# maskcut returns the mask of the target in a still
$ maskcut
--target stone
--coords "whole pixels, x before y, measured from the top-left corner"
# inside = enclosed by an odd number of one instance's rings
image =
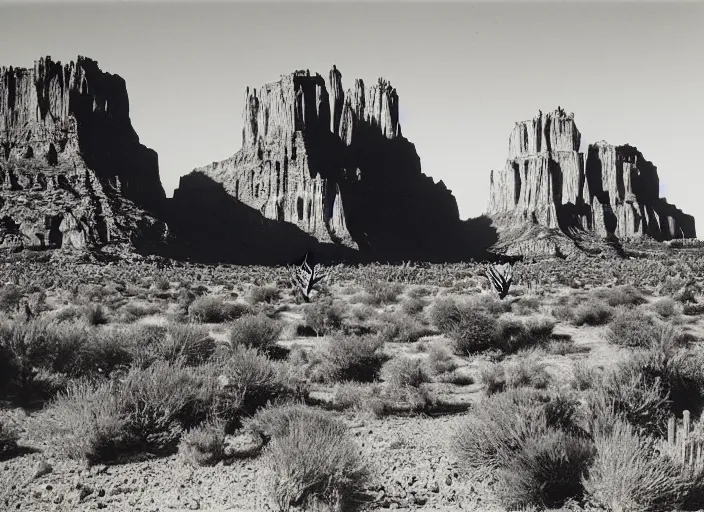
[[[602,141],[589,145],[586,160],[580,151],[581,135],[574,121],[574,115],[558,107],[556,110],[516,124],[509,138],[508,156],[504,169],[490,172],[490,200],[487,214],[498,232],[498,239],[492,249],[508,255],[539,255],[577,257],[590,252],[602,254],[620,252],[620,242],[648,236],[660,241],[676,238],[692,238],[696,237],[693,217],[686,215],[659,196],[659,180],[656,168],[635,148],[628,145],[615,146]]]
[[[64,65],[47,57],[37,60],[32,68],[0,67],[0,247],[8,250],[59,248],[83,250],[97,248],[110,244],[138,246],[144,242],[159,243],[166,237],[167,227],[157,216],[164,204],[165,194],[159,178],[157,153],[141,144],[129,118],[129,104],[125,81],[119,76],[101,71],[96,61],[80,56],[77,60]]]
[[[444,261],[461,259],[459,254],[467,248],[455,198],[442,182],[437,183],[421,172],[420,161],[413,145],[402,136],[399,120],[399,98],[395,88],[382,77],[370,86],[357,78],[353,88],[344,93],[341,71],[333,66],[326,81],[320,74],[295,71],[259,88],[247,88],[244,95],[242,148],[230,158],[198,168],[182,178],[169,208],[169,225],[176,237],[188,241],[183,250],[198,250],[198,254],[233,262],[289,262],[315,247],[315,254],[332,254],[341,259],[432,259]]]

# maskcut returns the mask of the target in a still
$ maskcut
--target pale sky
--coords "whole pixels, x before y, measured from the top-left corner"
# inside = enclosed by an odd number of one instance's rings
[[[704,113],[704,2],[459,2],[295,2],[187,2],[87,1],[75,3],[0,0],[0,65],[30,67],[37,58],[47,55],[66,63],[81,54],[97,60],[102,70],[121,75],[127,81],[132,121],[142,143],[158,151],[162,184],[170,197],[180,177],[198,166],[229,157],[240,148],[244,91],[247,86],[258,87],[298,68],[326,75],[333,64],[342,72],[345,91],[359,78],[371,83],[383,75],[398,90],[403,134],[416,146],[423,172],[446,183],[456,196],[462,218],[478,216],[487,209],[490,169],[503,168],[514,123],[561,106],[574,114],[584,145],[598,140],[635,145],[659,168],[662,196],[696,218],[700,229],[704,229],[703,169]]]

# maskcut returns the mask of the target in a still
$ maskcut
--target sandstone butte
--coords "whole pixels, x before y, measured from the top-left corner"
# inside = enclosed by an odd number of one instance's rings
[[[256,261],[285,260],[313,245],[316,252],[349,259],[434,260],[460,259],[470,251],[463,249],[462,227],[455,198],[442,182],[436,183],[421,172],[420,160],[412,143],[402,136],[399,120],[399,96],[389,82],[381,78],[369,86],[357,78],[352,89],[344,90],[341,73],[334,65],[327,78],[305,71],[295,71],[259,88],[246,88],[242,116],[241,149],[228,159],[198,168],[182,178],[173,200],[170,226],[178,239],[187,241],[186,250],[200,259],[217,253],[231,260]]]
[[[586,251],[604,252],[621,242],[648,237],[658,241],[696,237],[694,219],[659,197],[659,179],[656,167],[635,148],[627,144],[617,146],[601,141],[588,146],[586,158],[579,152],[581,135],[574,121],[574,115],[559,108],[546,114],[541,113],[531,120],[516,123],[509,139],[508,156],[503,170],[491,172],[488,214],[499,234],[499,239],[493,249],[507,254],[566,255],[582,254]]]
[[[398,94],[388,81],[381,78],[369,86],[359,79],[345,91],[340,71],[334,66],[327,77],[300,70],[258,88],[245,89],[241,148],[230,158],[201,167],[182,177],[173,199],[166,199],[159,177],[157,153],[141,144],[130,120],[126,83],[121,77],[101,71],[95,61],[81,56],[65,66],[45,56],[30,69],[0,67],[0,250],[42,249],[117,250],[119,254],[152,253],[209,262],[285,263],[311,249],[324,258],[393,261],[408,260],[453,261],[486,257],[487,250],[508,255],[564,256],[618,252],[620,241],[646,237],[662,240],[695,237],[694,219],[660,198],[657,170],[636,148],[599,142],[589,146],[586,158],[579,151],[581,136],[571,115],[561,109],[515,125],[509,140],[509,152],[505,168],[492,174],[488,215],[461,222],[455,198],[445,185],[423,174],[415,146],[401,134]]]
[[[64,65],[47,57],[36,61],[32,69],[0,67],[0,248],[11,250],[44,248],[85,249],[110,246],[139,250],[161,242],[166,234],[166,225],[148,212],[157,212],[163,205],[165,194],[159,179],[157,153],[140,144],[129,118],[129,104],[125,82],[121,77],[102,72],[95,61],[79,56],[77,60]]]

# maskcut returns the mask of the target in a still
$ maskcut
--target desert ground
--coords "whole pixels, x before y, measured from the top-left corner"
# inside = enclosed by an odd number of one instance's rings
[[[6,261],[0,267],[0,509],[41,511],[86,510],[440,510],[589,510],[642,511],[698,510],[704,508],[704,435],[699,419],[704,398],[704,253],[672,249],[657,257],[515,263],[509,295],[500,300],[480,264],[332,266],[307,303],[291,280],[290,269],[184,264]]]

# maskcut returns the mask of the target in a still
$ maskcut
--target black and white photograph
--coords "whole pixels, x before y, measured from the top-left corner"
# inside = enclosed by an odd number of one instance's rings
[[[704,512],[704,242],[696,237],[704,216],[704,0],[0,0],[0,511],[277,512],[463,511],[480,512]]]

